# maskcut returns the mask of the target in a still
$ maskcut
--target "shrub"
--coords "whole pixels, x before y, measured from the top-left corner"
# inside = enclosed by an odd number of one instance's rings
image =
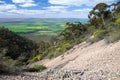
[[[38,61],[42,59],[41,55],[38,55],[35,57]]]
[[[106,31],[104,30],[96,30],[93,34],[95,38],[95,42],[96,41],[103,39],[105,35]]]
[[[24,70],[30,72],[37,72],[42,71],[48,68],[44,67],[46,66],[40,65],[36,65],[32,68],[28,68]]]
[[[68,49],[72,48],[71,47],[70,43],[66,43],[68,42],[64,43],[63,47],[68,50]]]
[[[108,41],[113,43],[114,42],[120,40],[120,30],[116,30],[116,31],[109,32],[109,36],[107,37]]]
[[[40,61],[42,58],[42,56],[40,55],[38,55],[34,57],[33,58],[28,60],[28,63],[32,63],[36,61]]]
[[[119,18],[114,22],[118,25],[120,25],[120,18]]]
[[[32,52],[33,51],[37,49],[38,47],[38,45],[34,42],[30,40],[15,33],[5,28],[1,28],[0,26],[0,48],[6,49],[4,52],[4,50],[1,52],[6,53],[5,56],[10,56],[12,59],[17,60],[19,57],[20,56],[22,55],[26,57],[24,58],[27,59],[33,55]],[[28,60],[23,61],[25,62]]]
[[[8,71],[7,69],[7,65],[5,63],[1,62],[0,63],[0,74]]]
[[[63,50],[60,48],[56,48],[57,53],[58,52],[61,52]]]
[[[18,68],[17,64],[16,66],[17,61],[15,60],[2,58],[0,56],[0,74],[7,73],[5,74],[14,73],[18,73],[20,71],[21,67]]]
[[[95,31],[95,27],[93,26],[88,26],[88,32],[91,33],[94,31]]]
[[[47,56],[49,59],[53,58],[54,54],[53,52],[49,52]]]

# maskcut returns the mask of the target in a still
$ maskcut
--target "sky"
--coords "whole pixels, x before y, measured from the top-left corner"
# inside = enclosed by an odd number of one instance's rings
[[[0,0],[0,18],[87,18],[88,16],[89,11],[92,10],[93,7],[97,4],[103,2],[109,4],[113,3],[119,0]]]

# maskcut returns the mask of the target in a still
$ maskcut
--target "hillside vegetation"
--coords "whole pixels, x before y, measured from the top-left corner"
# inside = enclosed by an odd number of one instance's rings
[[[26,64],[26,62],[33,54],[33,53],[37,48],[37,44],[33,42],[32,41],[20,36],[13,32],[8,30],[9,29],[4,28],[0,28],[0,65],[1,69],[0,67],[0,73],[2,69],[3,72],[5,67],[6,72],[7,71],[6,69],[11,66],[11,68],[15,69],[13,68],[16,68],[12,66],[17,65],[21,65]]]
[[[42,42],[37,50],[38,50],[39,54],[31,60],[29,61],[34,62],[34,60],[40,60],[44,58],[52,58],[62,54],[66,51],[73,47],[73,46],[82,42],[86,40],[89,42],[93,43],[100,40],[105,39],[107,43],[115,42],[119,40],[120,38],[120,2],[117,3],[114,3],[110,5],[104,3],[100,3],[95,6],[89,13],[88,18],[89,16],[89,23],[87,24],[83,24],[80,22],[73,22],[75,23],[68,22],[66,23],[65,28],[58,36],[52,39],[50,43],[49,43]],[[89,39],[91,35],[95,37],[93,39]],[[49,44],[49,46],[47,45]]]
[[[5,28],[0,28],[0,52],[1,56],[0,61],[3,63],[0,63],[0,69],[3,73],[4,69],[6,72],[6,67],[9,67],[9,62],[14,63],[15,66],[19,66],[15,64],[18,63],[18,62],[22,64],[32,63],[40,60],[48,58],[51,59],[58,56],[62,54],[66,51],[72,48],[73,46],[82,42],[85,41],[92,43],[104,39],[109,43],[118,41],[120,38],[120,2],[109,5],[104,3],[100,3],[95,6],[90,12],[88,16],[89,18],[89,23],[85,24],[83,24],[80,22],[73,22],[75,23],[67,22],[65,25],[65,29],[58,35],[54,37],[47,42],[39,40],[41,41],[38,43],[37,44],[32,41],[20,36],[13,32]],[[94,38],[90,40],[90,36],[94,36]],[[8,70],[10,69],[8,68],[7,68]],[[14,68],[13,66],[12,68]],[[8,64],[7,62],[8,61]]]

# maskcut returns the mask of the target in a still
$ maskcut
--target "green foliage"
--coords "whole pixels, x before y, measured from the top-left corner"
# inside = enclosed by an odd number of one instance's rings
[[[1,53],[0,54],[5,54],[3,55],[8,56],[12,58],[13,59],[18,59],[18,57],[22,55],[23,57],[24,55],[24,60],[22,61],[27,61],[28,58],[32,55],[32,51],[35,50],[36,50],[37,46],[37,44],[33,42],[32,41],[20,36],[13,32],[5,28],[0,28],[0,46],[1,52],[0,50]]]
[[[37,72],[42,71],[48,68],[42,65],[35,65],[34,67],[26,69],[25,71],[32,72]]]
[[[106,31],[104,30],[96,30],[93,34],[96,39],[99,40],[104,38]]]
[[[86,26],[85,26],[80,22],[72,23],[68,22],[66,23],[66,27],[60,34],[60,36],[64,36],[64,38],[65,40],[74,39],[79,36],[83,34],[87,29]]]
[[[120,25],[120,18],[119,18],[114,22],[118,25]]]
[[[42,55],[40,54],[36,56],[31,59],[28,60],[28,63],[32,63],[38,61],[40,61],[42,59]]]
[[[77,22],[71,23],[73,22],[67,22],[65,26],[63,24],[61,30],[57,29],[58,24],[56,24],[56,26],[49,27],[43,26],[41,27],[37,25],[38,26],[28,26],[24,28],[29,28],[29,31],[28,29],[24,30],[22,30],[22,34],[24,32],[30,33],[32,32],[36,34],[34,35],[41,35],[41,33],[46,34],[57,33],[61,32],[60,33],[58,36],[54,36],[50,37],[53,39],[48,39],[48,35],[43,41],[43,39],[39,40],[39,43],[37,44],[33,42],[32,41],[20,36],[13,32],[8,30],[9,29],[0,28],[0,54],[5,54],[4,57],[2,55],[2,59],[6,60],[11,62],[13,60],[10,60],[11,58],[19,60],[18,64],[24,64],[23,62],[29,61],[28,62],[28,63],[32,63],[36,61],[38,61],[45,58],[50,58],[56,57],[62,54],[73,46],[82,42],[86,40],[92,35],[94,35],[95,39],[95,41],[102,40],[100,39],[106,38],[110,41],[108,42],[113,42],[119,40],[120,38],[120,18],[118,15],[120,14],[119,11],[119,6],[115,8],[118,8],[112,12],[111,11],[110,9],[112,9],[111,6],[104,3],[99,3],[94,7],[92,11],[90,11],[89,18],[90,24],[82,24],[81,22]],[[38,71],[46,69],[46,67],[41,65],[37,65],[32,68],[31,68],[28,70],[32,72],[34,71]],[[1,72],[3,68],[3,70],[6,70],[7,67],[8,68],[6,64],[2,63],[2,64],[0,63]],[[48,42],[44,41],[47,40],[48,40]],[[45,24],[46,26],[46,23],[42,23]],[[4,62],[7,63],[6,61]],[[41,38],[43,38],[42,36]],[[92,42],[94,42],[93,40]],[[19,30],[18,31],[19,33]],[[42,31],[39,31],[40,30]],[[14,63],[14,60],[13,61]]]
[[[93,9],[94,10],[91,10],[88,16],[90,20],[89,20],[91,24],[95,26],[97,28],[105,28],[106,24],[106,21],[110,19],[111,18],[111,14],[110,9],[112,9],[108,7],[110,6],[104,3],[100,3],[96,5]]]
[[[65,42],[63,45],[63,47],[67,50],[71,48],[71,47],[70,43]]]
[[[46,67],[42,65],[36,65],[35,64],[34,69],[38,70],[42,70],[46,69]]]
[[[116,30],[114,30],[108,33],[109,35],[110,36],[106,36],[106,38],[109,42],[113,42],[112,43],[117,41],[120,40],[120,29]]]
[[[52,58],[53,58],[55,53],[54,52],[50,52],[47,54],[47,58],[51,59]]]
[[[105,30],[96,30],[93,35],[96,37],[104,34],[105,32]]]
[[[37,49],[39,53],[41,53],[47,50],[45,49],[48,49],[49,45],[50,47],[49,43],[42,41],[39,43],[39,45],[38,49]]]
[[[88,26],[88,30],[90,33],[94,31],[95,31],[95,27],[93,26]]]
[[[18,61],[16,60],[11,59],[10,57],[6,57],[1,55],[0,58],[0,74],[6,73],[5,74],[13,73],[17,73],[21,70],[21,66],[19,66],[19,69],[17,65]]]
[[[0,22],[0,26],[5,26],[5,28],[9,28],[8,29],[17,33],[21,35],[27,36],[25,35],[33,35],[32,36],[36,37],[36,36],[38,37],[43,35],[52,36],[56,35],[64,30],[65,26],[65,24],[66,20],[72,22],[76,21],[76,19],[31,19],[27,19],[20,21],[22,20],[18,21],[14,21],[13,19],[12,23],[10,19],[10,22],[7,18],[7,22]],[[87,21],[87,19],[84,19],[80,20],[82,19],[77,19],[78,20],[83,22],[81,23],[86,23]],[[31,38],[31,36],[30,36],[30,40]]]
[[[38,61],[41,60],[41,55],[37,55],[36,57]]]
[[[58,52],[61,52],[63,50],[60,48],[56,48],[57,53]]]
[[[71,44],[69,42],[65,41],[61,41],[56,45],[61,48],[63,52],[71,48]]]
[[[88,30],[91,34],[91,31],[95,37],[95,42],[97,39],[97,41],[107,37],[109,41],[109,42],[113,42],[118,40],[119,38],[119,34],[120,30],[119,32],[120,25],[120,21],[119,10],[120,6],[119,5],[120,3],[119,2],[117,3],[113,3],[112,5],[108,5],[104,3],[100,3],[96,5],[93,9],[94,10],[91,10],[89,15],[88,16],[90,20],[91,26],[94,26],[92,27],[91,28],[89,25]],[[112,10],[112,11],[110,10],[111,8]],[[92,31],[93,29],[93,33]]]

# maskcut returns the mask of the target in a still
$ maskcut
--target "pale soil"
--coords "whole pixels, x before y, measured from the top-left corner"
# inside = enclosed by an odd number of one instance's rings
[[[97,68],[101,69],[105,69],[105,68],[116,71],[120,70],[120,41],[113,44],[112,43],[110,44],[106,44],[104,40],[100,41],[96,43],[90,45],[90,43],[88,43],[84,42],[76,46],[70,50],[65,53],[64,56],[62,55],[58,57],[51,60],[45,60],[37,62],[29,66],[32,66],[36,64],[42,64],[48,67],[49,68],[59,68],[57,67],[64,69],[85,69],[83,68],[88,69],[97,69]],[[62,65],[64,66],[61,66]]]
[[[106,40],[102,40],[98,42],[97,42],[93,44],[91,44],[86,42],[80,43],[82,44],[77,45],[73,48],[65,53],[64,56],[62,55],[58,57],[51,60],[45,60],[37,62],[29,66],[32,66],[36,64],[42,64],[48,67],[49,68],[66,69],[73,70],[71,69],[76,69],[87,70],[87,71],[83,77],[85,77],[90,78],[91,76],[94,77],[101,77],[104,73],[104,76],[110,77],[110,80],[120,80],[120,78],[116,78],[119,77],[120,77],[120,41],[119,41],[115,43],[108,44],[104,41]],[[96,78],[91,79],[94,80],[96,80]],[[102,75],[99,76],[99,74],[100,74]],[[106,80],[105,78],[104,80]]]
[[[36,73],[25,73],[24,76],[21,77],[21,76],[16,77],[12,76],[8,76],[8,78],[1,77],[1,79],[0,80],[115,80],[120,80],[120,41],[119,41],[115,43],[107,44],[105,40],[101,40],[101,41],[91,44],[87,42],[84,42],[80,44],[75,46],[70,50],[69,50],[62,55],[57,57],[58,58],[50,59],[52,60],[47,59],[40,61],[37,62],[32,64],[29,64],[28,67],[32,67],[35,65],[44,65],[49,68],[48,69],[42,72]],[[59,79],[59,77],[62,77],[66,75],[66,74],[71,76],[69,76],[64,78],[65,79],[61,78]],[[51,78],[52,75],[52,79],[49,79],[48,78]],[[43,77],[44,79],[41,78]],[[47,79],[46,78],[47,75]],[[52,69],[54,70],[51,70]],[[19,79],[16,79],[17,78]]]
[[[79,50],[82,50],[84,48],[90,45],[90,43],[86,43],[86,42],[81,43],[82,43],[73,47],[73,48],[64,53],[64,54],[52,59],[45,59],[45,60],[42,60],[32,64],[30,64],[28,65],[29,67],[33,67],[34,65],[38,65],[39,64],[39,65],[45,65],[46,67],[48,67],[48,68],[58,68],[60,65],[63,65],[63,66],[60,67],[61,68],[64,67],[66,64],[69,63],[70,61],[74,61],[79,56]],[[64,64],[64,65],[63,64]]]
[[[79,53],[79,55],[75,60],[70,62],[63,67],[64,68],[70,68],[68,69],[73,68],[82,68],[80,69],[86,68],[91,69],[95,69],[97,68],[102,69],[106,68],[111,70],[111,69],[115,71],[116,71],[120,70],[120,41],[114,44],[106,45],[106,42],[105,44],[104,40],[101,41],[96,43],[81,50],[82,49],[78,49],[77,53]]]

